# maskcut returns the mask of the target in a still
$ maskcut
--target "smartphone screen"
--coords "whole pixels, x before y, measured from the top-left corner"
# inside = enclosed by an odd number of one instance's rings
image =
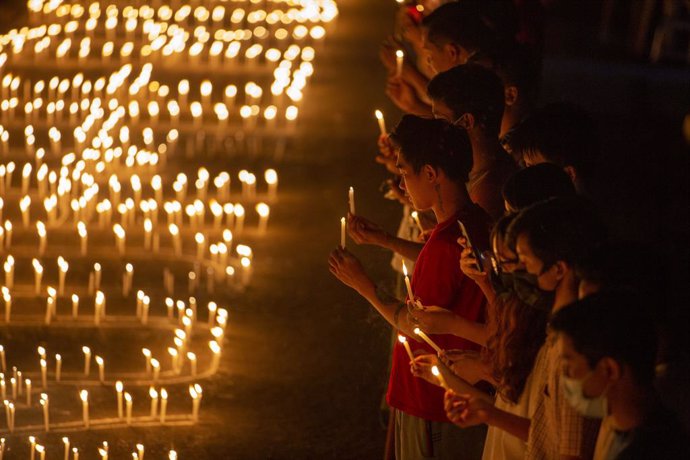
[[[478,250],[472,243],[468,233],[463,223],[459,219],[458,221],[459,227],[461,231],[462,235],[465,239],[467,243],[467,247],[472,250],[476,260],[476,267],[479,271],[483,273],[484,271],[483,267],[481,254]]]

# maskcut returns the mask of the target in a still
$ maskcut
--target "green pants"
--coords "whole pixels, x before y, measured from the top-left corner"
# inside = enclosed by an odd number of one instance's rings
[[[463,429],[451,423],[435,422],[422,419],[397,410],[395,410],[395,450],[396,460],[420,460],[424,459],[443,460],[481,460],[487,428],[483,425]]]

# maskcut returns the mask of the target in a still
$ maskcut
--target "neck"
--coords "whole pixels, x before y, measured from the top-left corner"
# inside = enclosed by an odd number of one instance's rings
[[[470,200],[464,184],[458,184],[449,181],[445,181],[436,185],[436,199],[432,207],[434,213],[438,223],[444,222],[454,216],[470,202]]]
[[[572,270],[568,269],[564,276],[560,281],[556,288],[554,301],[553,312],[557,311],[563,307],[577,301],[578,283]]]
[[[473,163],[472,172],[480,171],[492,165],[495,161],[502,148],[498,140],[498,137],[491,136],[487,136],[485,132],[479,129],[473,129],[468,132],[473,154]]]
[[[617,383],[616,386],[611,388],[606,396],[615,428],[622,431],[629,431],[641,425],[645,416],[652,408],[656,404],[657,398],[654,392],[651,388],[641,387],[627,378]]]

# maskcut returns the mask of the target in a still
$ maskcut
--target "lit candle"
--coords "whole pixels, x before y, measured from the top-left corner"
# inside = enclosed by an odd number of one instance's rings
[[[31,381],[28,377],[26,380],[25,378],[26,392],[26,403],[28,407],[31,407],[32,399],[32,383]]]
[[[75,447],[73,449],[72,447],[73,459],[74,460],[79,460],[79,449]]]
[[[84,375],[87,376],[90,374],[91,351],[88,346],[82,346],[82,351],[84,355]]]
[[[196,354],[192,352],[187,352],[187,357],[190,362],[190,372],[191,376],[196,376],[197,372],[197,361]]]
[[[355,204],[354,193],[354,189],[355,188],[351,187],[349,189],[348,196],[349,208],[350,214],[355,215]]]
[[[414,333],[420,337],[430,346],[435,350],[437,354],[441,353],[442,349],[432,341],[420,328],[416,327],[415,329],[414,327]]]
[[[145,359],[146,369],[146,373],[147,375],[151,373],[151,362],[152,356],[151,351],[147,348],[142,348],[142,354],[144,355]]]
[[[121,419],[123,418],[123,384],[121,381],[117,381],[115,385],[115,387],[117,395],[117,400],[118,418]]]
[[[341,248],[345,249],[346,247],[346,221],[345,217],[341,217],[340,221],[341,225],[341,233],[340,244]]]
[[[70,442],[68,437],[64,437],[63,436],[62,441],[64,445],[64,453],[63,460],[69,460],[70,448]]]
[[[31,202],[31,198],[27,195],[26,195],[20,200],[19,205],[22,216],[22,222],[24,227],[28,227],[30,222],[30,215],[29,211]]]
[[[104,375],[104,360],[101,356],[95,355],[95,360],[98,366],[99,372],[99,381],[103,384],[105,380]]]
[[[411,216],[416,224],[421,234],[424,230],[423,228],[417,211],[412,211]]]
[[[153,375],[153,381],[155,384],[158,380],[160,372],[160,364],[158,360],[152,357],[151,362],[152,369]]]
[[[149,391],[149,395],[151,399],[150,413],[150,417],[154,418],[157,416],[158,400],[158,393],[155,389],[154,387],[150,387]]]
[[[33,460],[34,460],[35,456],[35,454],[36,440],[34,436],[29,436],[30,450],[30,459]]]
[[[61,373],[62,361],[60,353],[55,355],[56,365],[56,380],[58,383],[61,379]]]
[[[167,407],[168,394],[166,389],[162,388],[160,391],[161,404],[160,413],[160,420],[163,425],[165,423]]]
[[[273,200],[276,198],[277,187],[278,183],[278,177],[277,172],[273,169],[267,169],[264,174],[265,180],[268,186],[268,199]]]
[[[197,254],[196,256],[198,260],[202,260],[204,255],[206,243],[206,240],[202,232],[197,232],[195,235],[195,240],[197,244]]]
[[[67,273],[69,269],[69,265],[67,261],[61,256],[58,257],[59,277],[59,282],[58,291],[59,295],[64,295],[65,279]]]
[[[95,263],[94,266],[94,288],[96,291],[100,289],[102,270],[101,271],[101,266],[99,263]]]
[[[126,421],[127,425],[131,425],[132,419],[132,413],[133,399],[130,393],[126,392],[125,391],[124,396],[126,407]]]
[[[45,460],[45,447],[42,445],[36,445],[36,452],[40,453],[39,454],[39,460]]]
[[[100,326],[101,319],[105,317],[105,296],[102,291],[98,290],[95,295],[94,316],[94,323],[96,326]]]
[[[42,388],[45,389],[47,388],[47,362],[45,358],[41,358],[40,361],[41,374]]]
[[[136,446],[138,458],[138,460],[144,460],[144,456],[145,450],[144,445],[140,443],[139,442]]]
[[[118,253],[123,256],[125,252],[125,244],[126,234],[124,228],[119,224],[115,224],[113,227],[113,231],[116,237],[116,242]]]
[[[43,268],[39,261],[35,258],[31,261],[34,268],[35,274],[35,293],[38,297],[41,292],[41,284],[43,272]]]
[[[133,266],[131,263],[127,263],[125,267],[125,272],[123,278],[123,286],[122,291],[124,297],[128,297],[132,286],[133,270]]]
[[[86,256],[87,250],[87,244],[88,238],[86,226],[84,222],[80,221],[77,225],[78,232],[80,239],[80,252],[82,257]]]
[[[396,78],[401,78],[402,74],[403,65],[404,57],[404,52],[400,49],[396,51]]]
[[[5,321],[8,325],[10,323],[11,315],[12,300],[9,289],[3,285],[2,289],[2,293],[5,304]],[[4,365],[3,370],[4,372]]]
[[[189,393],[193,400],[192,419],[194,422],[198,422],[198,417],[201,399],[202,399],[202,389],[199,384],[189,385]]]
[[[270,207],[265,203],[261,202],[256,205],[256,210],[259,215],[258,233],[261,235],[265,234],[267,225],[268,218],[270,213]]]
[[[88,394],[88,390],[81,390],[79,394],[82,403],[83,421],[85,428],[89,428],[89,413]]]
[[[378,110],[375,111],[375,116],[378,122],[380,133],[384,137],[387,133],[384,117],[382,111]]]
[[[211,372],[213,373],[217,372],[220,362],[221,352],[221,348],[219,344],[215,340],[209,341],[209,347],[213,354],[211,364]]]
[[[176,224],[169,224],[169,231],[173,239],[174,252],[177,257],[181,256],[182,250],[179,228]]]
[[[410,361],[414,361],[414,356],[412,352],[409,344],[407,341],[406,337],[402,336],[403,335],[398,335],[398,339],[400,343],[402,343],[410,359]]]
[[[212,301],[208,303],[208,324],[209,328],[214,326],[213,325],[215,324],[215,320],[218,308],[216,303]]]
[[[408,275],[408,273],[404,260],[402,262],[402,266],[404,277],[405,284],[407,289],[408,297],[409,301],[414,301],[415,298],[412,290],[410,281]]]
[[[41,393],[40,398],[40,403],[42,407],[43,411],[44,427],[46,432],[50,431],[49,430],[49,398],[47,394],[45,393]]]
[[[78,316],[79,300],[79,296],[76,294],[72,294],[71,298],[72,302],[72,316],[75,320]]]
[[[242,234],[244,224],[245,212],[244,207],[240,204],[236,204],[233,209],[235,217],[235,226],[234,233],[238,235]]]
[[[436,365],[433,365],[431,369],[433,375],[436,376],[439,381],[439,382],[443,388],[447,390],[448,388],[447,382],[441,373]]]

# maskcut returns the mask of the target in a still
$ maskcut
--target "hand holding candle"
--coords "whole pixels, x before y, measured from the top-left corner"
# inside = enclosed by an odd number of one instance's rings
[[[414,328],[414,333],[424,340],[425,342],[435,350],[437,354],[440,354],[443,350],[434,342],[422,331],[418,328]]]

